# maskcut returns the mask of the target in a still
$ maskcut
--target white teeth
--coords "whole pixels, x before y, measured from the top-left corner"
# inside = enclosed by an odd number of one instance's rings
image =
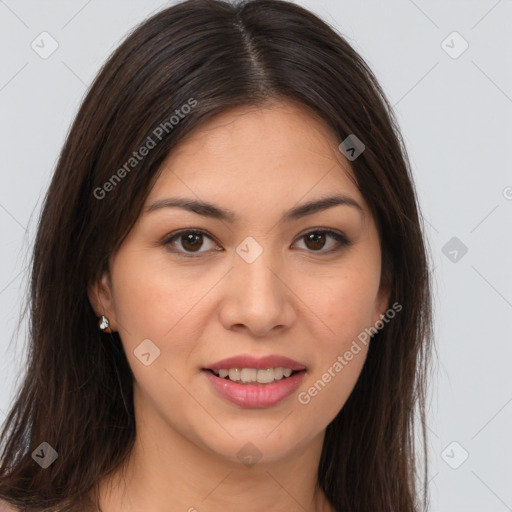
[[[257,381],[257,376],[258,370],[254,369],[244,368],[240,370],[240,377],[242,382],[246,383],[255,382]]]
[[[280,367],[274,369],[274,378],[275,380],[279,380],[283,378],[284,372],[284,368]]]
[[[274,370],[272,369],[259,369],[257,372],[257,382],[260,383],[264,384],[268,383],[273,382],[275,377]]]
[[[230,380],[235,381],[239,381],[240,379],[240,373],[239,369],[229,369],[228,373],[229,377]]]
[[[245,384],[257,382],[261,384],[266,384],[281,380],[284,378],[290,377],[293,371],[291,368],[276,367],[276,368],[261,369],[247,368],[237,369],[239,368],[214,370],[214,373],[221,378],[228,378],[233,381]]]

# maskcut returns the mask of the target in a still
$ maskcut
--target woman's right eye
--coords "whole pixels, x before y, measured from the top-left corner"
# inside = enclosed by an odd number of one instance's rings
[[[201,254],[208,251],[208,247],[206,251],[200,251],[204,244],[204,240],[207,239],[211,241],[215,247],[216,244],[213,241],[212,237],[202,230],[183,230],[173,233],[162,242],[173,252],[186,257],[196,257],[195,254]],[[213,249],[217,251],[222,249]]]

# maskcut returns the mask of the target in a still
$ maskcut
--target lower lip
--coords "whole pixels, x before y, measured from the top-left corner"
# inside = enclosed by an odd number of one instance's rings
[[[207,378],[220,395],[230,402],[244,408],[266,408],[276,405],[290,396],[299,386],[305,374],[305,371],[301,371],[279,381],[271,384],[242,384],[223,378],[218,377],[208,370],[203,370]]]

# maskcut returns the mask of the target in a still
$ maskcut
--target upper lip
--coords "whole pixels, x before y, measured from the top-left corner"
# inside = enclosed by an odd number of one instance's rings
[[[240,368],[247,368],[264,369],[280,367],[289,368],[295,371],[306,370],[306,366],[298,362],[287,357],[278,355],[269,355],[261,357],[256,357],[249,355],[239,355],[221,360],[206,367],[204,369],[214,370]]]

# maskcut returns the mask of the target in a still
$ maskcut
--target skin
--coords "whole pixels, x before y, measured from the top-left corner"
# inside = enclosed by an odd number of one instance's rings
[[[389,293],[379,288],[381,269],[381,249],[377,229],[367,204],[352,181],[350,165],[337,148],[339,142],[326,125],[301,106],[287,102],[275,102],[264,107],[242,107],[225,112],[199,128],[169,155],[135,226],[111,260],[110,276],[104,275],[88,292],[97,314],[106,314],[114,331],[118,331],[135,377],[134,391],[137,431],[136,445],[126,466],[99,484],[99,503],[104,512],[146,510],[159,511],[219,512],[229,510],[262,511],[333,511],[316,481],[325,429],[348,399],[362,368],[367,352],[367,345],[306,406],[298,401],[297,394],[310,388],[350,347],[357,335],[378,321],[388,308]],[[238,354],[281,354],[304,364],[308,369],[299,390],[278,405],[262,409],[243,409],[225,400],[212,388],[201,369],[217,361]],[[234,223],[206,217],[178,208],[164,208],[147,213],[147,206],[170,196],[204,200],[234,211],[240,219]],[[336,206],[289,223],[279,222],[284,210],[333,193],[348,195],[360,204],[364,214],[349,206]],[[353,244],[344,247],[326,234],[325,243],[307,244],[304,236],[316,227],[343,232]],[[237,254],[236,247],[250,235],[264,250],[254,262],[248,263]],[[162,242],[170,234],[183,228],[204,230],[211,234],[189,245],[180,237],[167,246]],[[151,339],[161,354],[147,367],[133,353],[143,339]],[[263,456],[258,463],[247,468],[235,455],[249,441]],[[200,257],[186,258],[187,251]]]

